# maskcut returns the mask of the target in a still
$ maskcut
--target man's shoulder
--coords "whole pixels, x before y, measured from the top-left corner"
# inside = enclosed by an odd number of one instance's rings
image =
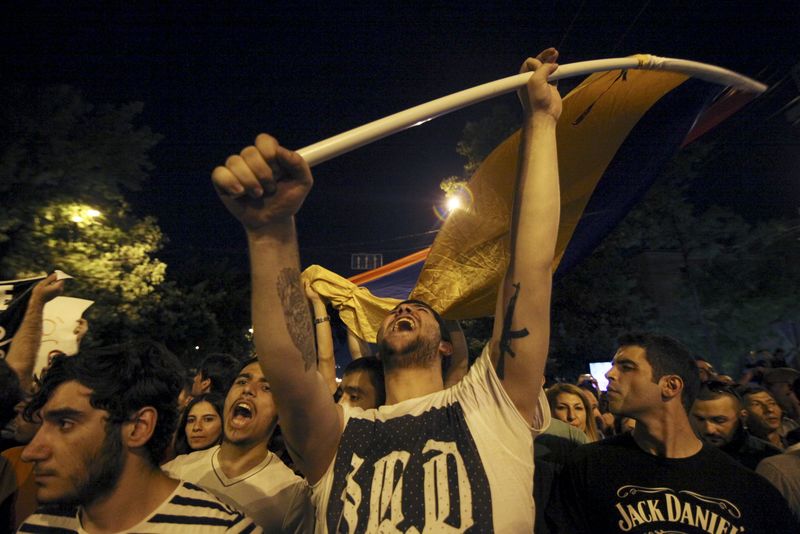
[[[748,452],[762,452],[768,455],[781,454],[782,450],[770,442],[747,433],[742,449],[742,450]]]
[[[236,509],[222,502],[212,494],[200,487],[188,482],[181,482],[176,489],[154,512],[134,529],[146,527],[148,532],[160,533],[185,531],[191,532],[202,528],[204,532],[248,532],[255,533],[261,531],[252,520]],[[20,526],[19,532],[62,532],[66,534],[81,531],[77,508],[65,506],[41,507]]]
[[[179,527],[187,532],[202,528],[207,529],[214,526],[220,532],[234,532],[247,531],[255,526],[251,519],[238,510],[224,503],[206,490],[194,484],[183,481],[176,490],[146,521],[146,526],[155,528],[157,532],[168,531]]]
[[[207,465],[208,470],[212,468],[212,458],[214,453],[219,449],[219,445],[207,449],[177,456],[177,457],[161,466],[161,469],[172,476],[180,477],[182,472],[188,469],[196,469]]]
[[[284,487],[297,484],[298,485],[307,486],[307,481],[303,478],[299,476],[290,468],[273,452],[269,451],[267,456],[265,469],[263,471],[263,477],[268,480],[272,487]]]
[[[631,451],[640,450],[629,432],[624,434],[608,437],[595,442],[590,442],[579,446],[571,453],[570,458],[575,461],[586,460],[591,460],[599,456],[605,457],[616,454],[630,454]]]
[[[73,532],[77,533],[80,527],[80,523],[77,517],[77,508],[73,506],[42,506],[33,514],[29,516],[19,528],[18,532],[62,532],[66,533]]]

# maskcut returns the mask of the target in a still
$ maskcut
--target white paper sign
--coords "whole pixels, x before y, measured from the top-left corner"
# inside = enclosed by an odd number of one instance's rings
[[[94,302],[86,299],[60,296],[45,304],[43,312],[43,332],[41,345],[38,353],[34,372],[38,375],[48,362],[48,354],[55,350],[61,351],[68,355],[74,355],[78,351],[77,338],[74,332],[82,315]]]

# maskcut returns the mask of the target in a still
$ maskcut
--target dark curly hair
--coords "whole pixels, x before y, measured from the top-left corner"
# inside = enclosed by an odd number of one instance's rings
[[[83,351],[75,356],[62,356],[54,358],[50,368],[43,378],[40,389],[25,408],[24,416],[29,422],[51,397],[58,386],[69,381],[76,381],[91,390],[90,403],[92,407],[109,412],[106,428],[107,432],[117,431],[122,423],[129,421],[135,412],[144,407],[153,407],[159,416],[152,436],[145,446],[152,465],[157,466],[172,438],[178,418],[177,398],[182,387],[183,370],[177,358],[162,345],[151,341],[140,341]]]
[[[194,451],[189,445],[185,430],[189,414],[193,406],[201,402],[207,402],[211,404],[219,416],[221,421],[223,420],[223,413],[225,397],[221,393],[210,392],[205,394],[195,397],[189,402],[182,412],[176,430],[175,445],[174,447],[176,455],[188,454]],[[222,438],[222,432],[220,438],[216,443],[220,442]]]

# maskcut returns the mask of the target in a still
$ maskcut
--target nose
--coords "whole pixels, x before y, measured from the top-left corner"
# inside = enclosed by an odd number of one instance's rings
[[[568,408],[567,413],[567,418],[570,422],[576,419],[575,413],[573,409],[572,408]]]
[[[245,395],[254,396],[256,395],[256,391],[254,382],[247,380],[242,386],[242,394]]]
[[[199,418],[194,421],[192,428],[192,432],[197,432],[201,431],[203,427],[202,422],[203,421]]]
[[[404,304],[397,307],[397,315],[401,315],[410,314],[412,310],[410,306],[406,304]]]
[[[47,447],[41,431],[37,431],[32,440],[26,445],[21,454],[22,461],[30,463],[45,460],[49,454],[49,447]]]

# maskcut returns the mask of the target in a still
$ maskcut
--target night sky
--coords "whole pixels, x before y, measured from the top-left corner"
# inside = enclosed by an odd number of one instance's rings
[[[284,145],[297,149],[369,121],[443,95],[516,73],[523,58],[553,44],[561,49],[560,64],[642,52],[714,63],[771,83],[780,79],[800,58],[798,2],[690,2],[632,1],[620,2],[567,0],[559,2],[418,3],[414,2],[371,3],[237,2],[238,8],[199,4],[110,7],[72,2],[6,3],[0,27],[2,81],[35,84],[67,83],[80,88],[91,103],[144,102],[142,122],[165,137],[151,155],[155,165],[147,191],[132,198],[138,212],[155,214],[171,241],[162,255],[169,265],[191,256],[244,258],[244,234],[221,207],[209,183],[212,168],[253,140],[260,131],[272,132]],[[387,261],[415,251],[431,241],[438,222],[430,206],[441,199],[440,179],[460,173],[463,162],[454,150],[466,121],[481,118],[494,104],[517,105],[512,95],[450,115],[371,145],[315,168],[316,186],[298,219],[304,263],[321,263],[346,275],[350,252],[384,252]],[[775,188],[760,186],[757,209],[787,213],[799,205],[797,157],[766,176]],[[778,144],[779,154],[799,154],[798,146]],[[744,185],[733,189],[752,199],[752,192]],[[780,114],[770,119],[776,124],[785,119]]]

